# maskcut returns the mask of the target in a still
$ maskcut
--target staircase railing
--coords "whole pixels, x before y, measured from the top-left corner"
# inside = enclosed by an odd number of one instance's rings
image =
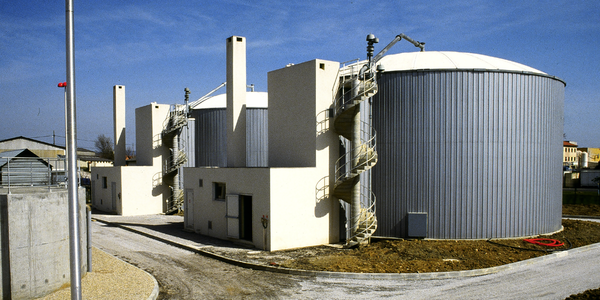
[[[360,146],[344,153],[336,162],[335,175],[336,173],[335,182],[340,183],[346,178],[350,178],[356,176],[369,169],[376,164],[377,160],[376,143],[376,134],[371,126],[362,121],[361,138]],[[370,136],[368,140],[362,138],[366,136]],[[368,127],[365,131],[364,127]]]
[[[181,190],[172,190],[172,195],[166,199],[167,206],[167,210],[166,208],[165,214],[171,214],[179,211],[183,211],[184,197],[183,191]]]
[[[351,246],[361,243],[361,241],[369,239],[376,230],[377,228],[377,220],[375,216],[376,210],[376,198],[373,192],[369,188],[368,186],[361,184],[361,199],[367,199],[367,203],[361,203],[362,207],[358,216],[358,221],[351,217],[349,224],[355,224],[354,227],[351,226],[346,230],[350,233],[347,244]]]

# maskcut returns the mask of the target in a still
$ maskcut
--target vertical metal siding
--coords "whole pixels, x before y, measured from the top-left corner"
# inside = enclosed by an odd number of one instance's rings
[[[268,167],[268,112],[266,108],[246,108],[247,118],[247,122],[246,126],[247,130],[247,138],[246,161],[247,167]]]
[[[195,136],[196,126],[195,119],[188,119],[188,124],[183,129],[181,133],[180,138],[183,142],[184,150],[187,155],[187,160],[183,167],[195,167],[196,163]]]
[[[201,110],[193,110],[192,113],[196,123],[196,137],[195,141],[196,151],[196,167],[227,167],[226,148],[227,135],[226,128],[226,114],[225,109],[203,109]]]
[[[373,169],[373,188],[377,198],[378,236],[406,237],[407,227],[406,215],[410,212],[428,212],[428,238],[487,238],[523,236],[551,232],[559,229],[561,222],[561,167],[564,84],[557,80],[542,76],[514,73],[474,71],[385,72],[379,81],[379,92],[373,100],[373,124],[377,132],[379,162]]]
[[[34,158],[24,157],[18,157],[4,159],[5,164],[0,169],[0,184],[4,185],[21,186],[34,186],[47,185],[51,184],[50,171],[49,166],[45,164],[43,160]]]
[[[195,120],[195,157],[196,167],[227,167],[226,149],[227,145],[226,118],[225,109],[221,108],[192,110],[192,116]],[[246,149],[247,167],[267,167],[268,161],[268,116],[266,108],[247,108],[247,123],[246,130],[247,138]]]

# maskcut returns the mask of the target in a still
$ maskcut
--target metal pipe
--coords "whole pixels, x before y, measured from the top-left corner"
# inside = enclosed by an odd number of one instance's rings
[[[359,160],[361,145],[361,132],[360,128],[361,124],[360,110],[360,106],[358,103],[355,108],[355,113],[353,121],[352,137],[351,146],[351,161],[351,169],[357,168],[359,164]],[[354,184],[352,188],[351,195],[351,228],[352,236],[356,235],[359,232],[357,232],[360,219],[361,200],[360,193],[360,175],[356,175],[354,179]]]
[[[178,205],[179,198],[180,192],[179,166],[174,172],[173,180],[173,184],[172,203],[174,206]],[[174,166],[179,164],[178,159],[179,161],[179,134],[180,130],[179,129],[174,132],[173,139],[172,158],[170,163]]]
[[[68,187],[69,209],[70,273],[71,299],[76,300],[82,299],[81,281],[81,263],[79,213],[79,209],[77,175],[77,171],[76,160],[77,162],[76,123],[75,78],[74,55],[74,41],[73,0],[66,0],[65,5],[66,39],[66,43],[67,99],[67,145],[66,145],[68,161]]]
[[[405,34],[402,33],[398,35],[399,37],[403,38],[414,45],[416,47],[420,48],[420,51],[423,52],[424,50],[424,44],[426,43],[416,41],[405,35]]]
[[[91,208],[88,206],[86,206],[87,224],[87,272],[92,272],[92,234],[91,225],[92,227],[91,218]]]

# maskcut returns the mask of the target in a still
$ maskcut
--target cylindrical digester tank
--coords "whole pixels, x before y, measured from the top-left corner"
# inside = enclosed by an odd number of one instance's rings
[[[220,94],[209,98],[191,110],[191,116],[195,121],[195,157],[196,167],[227,167],[227,137],[226,114],[226,94]],[[268,114],[267,110],[268,96],[267,92],[247,92],[246,97],[246,163],[248,167],[266,167],[268,164]]]
[[[385,69],[378,77],[379,92],[374,96],[372,106],[372,123],[377,132],[378,163],[372,170],[373,190],[377,198],[378,236],[399,237],[410,237],[409,232],[426,232],[422,237],[442,239],[476,239],[526,236],[553,232],[561,229],[562,197],[561,182],[563,122],[564,82],[535,69],[514,62],[482,55],[452,52],[426,52],[393,54],[385,57],[379,62]]]

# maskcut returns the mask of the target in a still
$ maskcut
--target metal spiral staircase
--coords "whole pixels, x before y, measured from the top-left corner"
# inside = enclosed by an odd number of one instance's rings
[[[188,118],[187,105],[177,105],[171,105],[169,114],[163,124],[163,130],[161,134],[162,143],[169,148],[170,156],[164,160],[162,173],[157,174],[153,179],[154,183],[161,184],[165,183],[169,184],[171,194],[166,201],[167,205],[166,214],[176,213],[183,210],[184,196],[179,183],[179,170],[187,161],[187,155],[183,149],[185,148],[182,142],[179,138],[182,128],[188,124]],[[190,91],[186,89],[186,103]]]
[[[349,225],[350,236],[347,240],[346,247],[352,247],[367,242],[377,227],[377,220],[375,216],[375,197],[368,186],[360,183],[360,174],[372,168],[377,162],[377,158],[375,133],[369,124],[361,121],[360,114],[360,104],[377,93],[377,84],[374,77],[369,73],[361,74],[363,66],[355,63],[341,68],[340,75],[340,85],[335,101],[335,108],[334,127],[337,133],[349,141],[350,149],[337,160],[333,195],[338,198],[349,203],[351,207]]]
[[[370,124],[361,121],[360,113],[360,104],[374,95],[378,92],[378,86],[376,80],[376,72],[381,70],[377,64],[388,50],[399,41],[404,39],[424,51],[424,43],[416,41],[401,33],[397,36],[375,56],[373,56],[374,44],[380,42],[372,33],[367,36],[367,62],[352,61],[342,67],[339,74],[340,82],[335,102],[334,127],[337,133],[349,141],[350,150],[341,156],[336,163],[336,171],[333,195],[340,199],[349,203],[351,208],[348,226],[350,233],[346,246],[351,247],[367,242],[378,226],[375,214],[375,205],[376,199],[369,186],[360,182],[360,175],[374,166],[377,162],[375,131]]]

